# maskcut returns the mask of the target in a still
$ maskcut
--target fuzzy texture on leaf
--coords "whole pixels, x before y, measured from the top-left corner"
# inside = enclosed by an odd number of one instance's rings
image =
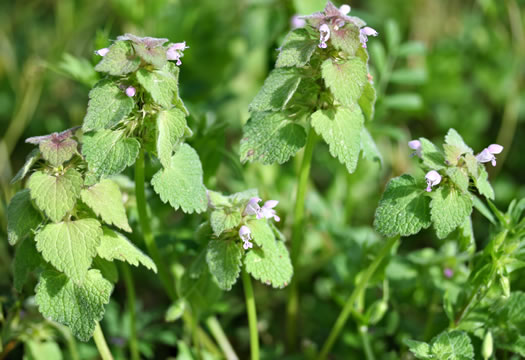
[[[457,167],[450,167],[446,168],[446,170],[447,175],[454,184],[463,192],[468,192],[469,181],[469,177],[467,172],[466,169]]]
[[[361,44],[359,40],[359,29],[356,25],[349,23],[342,27],[337,30],[332,29],[331,34],[331,38],[330,40],[332,44],[336,49],[341,50],[347,53],[348,55],[353,56],[362,48]]]
[[[276,163],[281,164],[287,161],[299,151],[306,144],[306,132],[302,126],[287,119],[285,115],[281,113],[273,113],[264,112],[253,114],[250,119],[244,127],[244,133],[240,143],[241,162],[258,161],[264,164],[271,164]]]
[[[245,269],[250,274],[256,279],[267,285],[270,285],[275,288],[283,288],[289,284],[293,275],[293,269],[288,251],[285,245],[282,241],[274,241],[274,244],[263,248],[254,248],[247,253],[244,259]]]
[[[279,111],[285,108],[297,89],[301,81],[299,70],[294,68],[278,68],[271,71],[258,93],[249,105],[250,112]]]
[[[275,245],[275,236],[273,232],[266,219],[261,219],[257,220],[248,221],[247,225],[251,231],[251,235],[255,243],[259,246],[263,248],[264,251],[267,248],[272,249]]]
[[[335,112],[332,110],[319,110],[314,113],[311,118],[311,123],[317,134],[321,135],[324,140],[329,146],[330,154],[346,166],[348,172],[353,173],[356,168],[361,148],[361,132],[363,127],[364,119],[363,115],[359,107],[355,104],[350,108],[339,107]]]
[[[242,261],[241,262],[242,252],[239,242],[232,240],[217,240],[213,240],[208,243],[206,254],[206,258],[211,274],[219,287],[224,290],[230,290],[237,280],[241,271]]]
[[[459,226],[463,224],[466,218],[471,214],[473,203],[471,195],[468,193],[462,193],[455,188],[450,186],[443,185],[433,191],[431,195],[432,196],[432,200],[430,204],[431,210],[431,217],[437,235],[440,239],[444,238]]]
[[[334,60],[330,59],[325,60],[321,66],[322,76],[327,86],[331,91],[335,98],[343,105],[347,107],[353,107],[360,98],[363,93],[365,86],[368,82],[367,77],[367,66],[359,57],[354,57],[342,62],[335,62]]]
[[[412,340],[405,340],[405,344],[408,346],[410,351],[415,355],[417,359],[430,360],[430,359],[439,360],[474,360],[474,350],[469,337],[465,332],[456,330],[448,332],[444,331],[433,339],[430,344]]]
[[[128,74],[137,70],[140,65],[140,58],[133,54],[132,46],[128,42],[122,41],[118,41],[109,47],[109,52],[105,54],[99,63],[95,66],[95,70],[99,72],[104,72],[114,76],[119,76]]]
[[[410,175],[406,174],[390,180],[376,210],[374,224],[375,229],[382,234],[389,237],[397,235],[404,236],[412,235],[417,233],[422,229],[428,228],[431,224],[430,211],[429,206],[430,202],[430,198],[425,195],[425,185],[422,181],[418,181]]]
[[[239,225],[242,219],[240,210],[236,209],[216,209],[211,213],[210,218],[210,223],[212,227],[213,231],[216,236],[220,236],[222,232],[233,229]]]
[[[109,261],[118,260],[123,261],[135,266],[139,266],[139,263],[156,273],[157,272],[157,268],[151,258],[144,253],[123,235],[108,228],[103,228],[103,234],[100,240],[100,244],[97,249],[97,253],[101,258]]]
[[[95,130],[95,131],[110,128],[117,124],[130,114],[134,106],[133,98],[128,97],[113,81],[105,79],[97,83],[90,92],[87,112],[84,118],[82,128],[84,132]]]
[[[474,183],[480,194],[484,196],[489,199],[494,200],[495,195],[494,191],[488,179],[488,174],[485,168],[482,164],[478,164],[477,172],[478,176],[474,178]]]
[[[52,264],[55,268],[64,273],[76,283],[80,283],[84,280],[91,265],[93,259],[96,255],[102,233],[102,229],[99,222],[94,219],[82,219],[80,220],[63,222],[55,224],[48,224],[35,236],[36,248],[42,255],[46,261]]]
[[[136,138],[125,138],[123,130],[111,131],[113,130],[104,130],[91,134],[85,134],[82,151],[88,164],[88,169],[98,177],[120,174],[125,168],[134,164],[138,155],[140,148],[140,144]]]
[[[70,138],[62,140],[58,140],[53,138],[40,143],[39,146],[40,151],[44,159],[49,162],[52,166],[57,167],[61,165],[65,162],[71,159],[73,155],[77,153],[77,142],[73,139]]]
[[[113,287],[109,281],[103,278],[98,270],[90,270],[86,275],[82,283],[76,283],[68,279],[66,275],[53,270],[48,270],[41,274],[39,283],[36,288],[36,302],[42,315],[69,327],[77,338],[82,341],[88,341],[91,337],[95,329],[96,323],[103,318],[104,311],[104,305],[108,303]]]
[[[30,238],[25,238],[20,243],[16,249],[15,256],[13,261],[14,275],[14,286],[17,291],[21,292],[28,275],[39,266],[42,260],[42,257],[36,249],[34,239]]]
[[[84,189],[81,192],[81,200],[92,209],[96,215],[100,217],[104,222],[110,225],[114,225],[119,228],[128,232],[132,231],[129,225],[124,207],[122,194],[118,185],[114,181],[107,179],[103,179],[101,182]]]
[[[7,226],[8,240],[10,245],[15,245],[20,240],[28,235],[42,223],[42,218],[39,212],[33,207],[29,190],[25,189],[20,191],[14,195],[9,204],[7,210]]]
[[[175,147],[181,140],[185,134],[187,126],[185,115],[182,111],[176,108],[174,108],[167,110],[163,110],[158,113],[156,118],[157,124],[157,137],[156,148],[158,157],[164,168],[169,167],[172,154]]]
[[[179,68],[174,64],[169,62],[160,69],[149,71],[145,69],[139,70],[136,75],[138,81],[152,98],[154,102],[166,109],[170,108],[172,105],[176,104],[178,97],[178,84]]]
[[[41,154],[39,149],[35,148],[30,152],[26,158],[26,161],[22,167],[13,178],[10,183],[13,184],[23,179],[29,172],[35,163],[41,158]]]
[[[171,158],[170,163],[168,168],[159,170],[152,178],[151,183],[155,191],[164,203],[169,202],[172,207],[176,210],[180,208],[187,213],[191,213],[195,212],[200,213],[207,209],[207,202],[206,189],[203,184],[203,172],[201,163],[197,152],[187,144],[182,144]]]
[[[303,28],[295,29],[288,33],[279,51],[279,54],[276,63],[276,68],[285,67],[303,67],[309,62],[311,57],[316,49],[318,41],[312,38],[307,30]]]
[[[443,155],[433,143],[428,140],[424,138],[420,138],[419,140],[421,144],[421,156],[423,163],[431,169],[436,170],[440,170],[445,168],[445,159]]]
[[[27,187],[29,188],[31,197],[35,202],[36,206],[41,210],[54,222],[59,222],[69,212],[73,209],[80,194],[83,183],[82,175],[77,171],[73,169],[68,169],[64,174],[52,175],[39,171],[32,174],[27,183]]]

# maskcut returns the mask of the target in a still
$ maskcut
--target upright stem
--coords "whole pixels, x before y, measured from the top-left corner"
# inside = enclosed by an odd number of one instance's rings
[[[364,326],[364,325],[359,327],[359,332],[362,339],[365,355],[367,360],[375,360],[375,357],[373,353],[368,335],[368,330],[367,326]]]
[[[307,140],[299,173],[299,177],[294,212],[294,221],[292,231],[291,258],[295,273],[297,273],[297,259],[301,249],[302,242],[304,231],[304,207],[306,191],[310,171],[313,152],[316,140],[316,135],[312,127],[311,127],[308,133]],[[290,349],[295,347],[296,337],[298,306],[299,308],[299,297],[297,280],[292,279],[288,296],[287,313],[287,326],[288,346]]]
[[[140,153],[135,165],[135,191],[137,207],[139,217],[139,221],[145,243],[149,254],[158,268],[159,275],[164,288],[167,294],[173,302],[177,299],[176,291],[167,267],[162,260],[150,226],[150,220],[147,212],[145,190],[145,162],[144,151],[141,149]],[[201,342],[212,353],[216,354],[220,353],[213,342],[208,336],[199,326],[197,330]],[[185,311],[183,315],[183,322],[191,329],[193,322],[193,318],[189,312]],[[221,347],[224,354],[228,351]],[[229,347],[231,351],[231,344]],[[220,346],[222,344],[218,342]]]
[[[357,299],[361,292],[365,290],[369,281],[383,260],[390,252],[393,246],[399,241],[399,237],[392,237],[394,238],[389,238],[372,263],[368,267],[346,302],[341,312],[333,326],[329,335],[322,348],[318,359],[321,360],[326,359],[331,349],[343,328],[354,307],[356,299]]]
[[[136,324],[136,315],[135,294],[135,290],[132,275],[128,265],[124,263],[121,263],[121,272],[123,276],[126,288],[126,293],[128,310],[130,318],[130,330],[129,347],[131,358],[133,360],[140,360],[140,355],[138,347],[137,333]]]
[[[93,335],[94,340],[97,348],[102,360],[113,360],[113,358],[109,348],[105,340],[104,335],[101,328],[99,323],[97,322],[94,334]]]
[[[223,351],[225,356],[227,360],[239,360],[239,359],[227,338],[219,322],[216,317],[210,315],[205,321],[206,324],[211,333]]]
[[[249,325],[250,342],[251,356],[251,360],[259,360],[259,342],[257,326],[257,320],[255,300],[250,276],[243,268],[242,273],[242,277],[245,295],[247,312]]]

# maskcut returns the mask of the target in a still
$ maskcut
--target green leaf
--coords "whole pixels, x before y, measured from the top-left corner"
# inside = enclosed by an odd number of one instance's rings
[[[7,210],[7,226],[8,240],[10,245],[14,245],[21,239],[28,235],[42,223],[42,218],[39,212],[32,205],[29,189],[25,189],[20,191],[14,195],[9,204]]]
[[[139,70],[136,75],[138,81],[150,95],[154,102],[165,108],[171,108],[175,103],[178,97],[178,84],[179,68],[174,64],[169,62],[161,69],[150,71],[143,69]]]
[[[95,130],[100,130],[110,128],[117,124],[130,114],[135,104],[133,99],[127,96],[124,91],[120,89],[116,83],[107,79],[98,82],[90,92],[87,112],[84,118],[82,128],[84,132]]]
[[[26,158],[26,161],[22,167],[17,173],[10,183],[13,184],[23,179],[29,172],[35,163],[41,158],[41,154],[39,149],[35,148],[30,152]]]
[[[80,194],[83,183],[81,173],[71,168],[62,174],[53,175],[38,171],[32,174],[28,181],[27,186],[29,188],[31,197],[35,202],[37,207],[41,210],[54,222],[59,222],[69,212],[73,209]]]
[[[52,341],[42,341],[28,340],[24,342],[26,346],[23,360],[47,360],[51,359],[56,360],[61,360],[63,359],[61,350],[59,346],[56,342]]]
[[[182,144],[172,157],[168,168],[159,170],[152,178],[151,183],[155,191],[164,203],[169,202],[172,207],[176,210],[180,208],[187,213],[195,212],[199,213],[207,210],[207,202],[206,189],[203,184],[203,170],[197,152],[187,144]]]
[[[99,222],[94,219],[82,219],[80,220],[63,222],[55,224],[47,224],[35,237],[37,250],[42,253],[45,260],[50,263],[57,269],[63,272],[76,283],[84,281],[93,259],[96,255],[102,234],[102,230]]]
[[[378,148],[371,135],[364,126],[361,131],[361,150],[364,158],[374,161],[377,161],[381,166],[383,163],[383,159],[381,154]]]
[[[335,112],[332,110],[317,110],[311,117],[311,123],[316,132],[322,137],[329,146],[329,150],[331,155],[339,159],[340,162],[345,165],[349,173],[353,173],[356,168],[359,157],[361,146],[361,132],[363,127],[364,119],[363,115],[359,107],[354,104],[351,108],[346,108],[340,107]]]
[[[346,25],[335,31],[332,26],[331,32],[330,41],[335,48],[341,50],[345,51],[349,56],[354,56],[357,52],[362,46],[359,40],[359,28],[351,23],[347,23]]]
[[[374,116],[376,97],[376,92],[374,87],[371,83],[367,81],[364,87],[363,92],[361,96],[358,101],[358,103],[364,115],[366,120],[371,121]]]
[[[166,49],[162,46],[149,46],[143,43],[134,43],[133,47],[138,56],[147,63],[151,64],[159,69],[163,68],[167,63],[168,61],[166,53]]]
[[[100,257],[109,261],[118,260],[123,261],[135,266],[141,264],[152,271],[157,272],[157,267],[150,257],[145,254],[123,235],[108,228],[103,228],[103,234],[100,240],[100,244],[97,248],[97,252]]]
[[[77,152],[77,143],[74,139],[68,138],[61,141],[57,139],[52,139],[41,142],[39,145],[40,152],[41,152],[44,159],[49,162],[52,166],[57,167],[61,165],[65,162],[72,158]]]
[[[119,274],[118,269],[115,263],[111,261],[105,260],[98,256],[93,259],[92,268],[94,269],[98,269],[101,273],[104,278],[108,280],[113,284],[117,283],[119,279]]]
[[[232,229],[236,227],[241,223],[242,217],[240,211],[233,209],[217,209],[212,212],[210,217],[210,221],[213,231],[216,236],[220,236],[222,232]]]
[[[429,204],[431,199],[425,195],[425,185],[422,181],[418,181],[410,175],[406,174],[392,179],[388,184],[376,211],[375,215],[374,226],[378,232],[389,237],[396,235],[407,236],[418,233],[422,229],[428,228],[431,224]]]
[[[422,359],[424,360],[430,359],[434,358],[432,357],[430,345],[424,342],[417,341],[413,340],[405,339],[404,342],[409,348],[409,349],[414,355],[417,359]]]
[[[285,67],[303,67],[309,62],[312,55],[316,49],[318,44],[318,39],[312,39],[307,30],[303,28],[295,29],[288,33],[281,47],[276,63],[276,68]]]
[[[157,153],[159,159],[164,168],[169,167],[170,161],[174,148],[181,140],[184,137],[187,126],[185,115],[182,111],[176,108],[174,108],[167,110],[163,110],[158,113],[156,120],[158,133],[156,145]]]
[[[246,271],[256,279],[268,285],[271,285],[275,288],[282,288],[286,286],[290,283],[293,273],[293,269],[288,251],[282,241],[276,241],[273,246],[267,246],[261,249],[255,248],[248,251],[245,257],[244,262]]]
[[[249,106],[249,111],[252,112],[275,111],[279,111],[285,108],[297,89],[301,80],[300,71],[294,68],[279,68],[272,70],[266,79],[262,87]]]
[[[40,265],[42,257],[36,249],[34,239],[30,238],[25,238],[20,243],[16,249],[13,265],[14,269],[14,286],[17,291],[21,292],[24,284],[25,284],[28,275]]]
[[[169,306],[168,310],[166,312],[165,317],[165,321],[168,322],[174,322],[183,316],[183,315],[186,310],[186,303],[187,303],[185,299],[179,299]]]
[[[463,224],[472,211],[473,201],[471,195],[468,193],[462,193],[453,187],[443,184],[431,192],[432,200],[430,204],[431,210],[431,218],[437,235],[440,239],[444,238],[459,226]]]
[[[124,75],[135,71],[140,67],[140,58],[134,55],[131,44],[125,41],[118,41],[109,47],[109,51],[95,67],[95,70],[99,72],[104,72],[114,76]]]
[[[353,57],[344,62],[336,62],[331,59],[325,60],[321,66],[322,76],[327,86],[331,91],[335,98],[342,104],[348,107],[353,107],[360,98],[367,83],[367,74],[368,74],[366,65],[359,57]]]
[[[242,249],[239,241],[231,240],[213,240],[208,243],[206,255],[206,259],[211,273],[218,286],[224,290],[230,290],[237,280],[241,270],[242,260]]]
[[[423,163],[433,170],[440,170],[445,168],[445,159],[443,155],[432,142],[424,138],[420,138],[421,146],[421,156]]]
[[[457,167],[450,167],[446,168],[446,170],[447,175],[454,184],[463,192],[468,192],[469,181],[469,177],[466,171],[466,169]]]
[[[494,200],[495,195],[492,187],[489,181],[488,180],[488,174],[485,168],[486,167],[481,164],[479,164],[478,169],[478,176],[474,179],[474,183],[480,194],[484,196],[488,199]]]
[[[466,153],[473,154],[473,150],[467,145],[459,134],[455,129],[451,128],[445,137],[445,143],[449,145],[452,145],[460,149],[460,155],[462,155]]]
[[[271,252],[275,245],[275,236],[272,229],[269,225],[267,219],[260,219],[256,220],[250,220],[247,224],[251,232],[251,236],[254,242],[259,246],[263,248],[263,250],[270,249]]]
[[[467,164],[467,169],[472,178],[474,179],[478,177],[478,171],[481,164],[479,164],[479,163],[473,154],[468,154],[467,152],[464,157],[466,166]]]
[[[118,185],[113,180],[105,179],[99,183],[84,189],[81,192],[81,200],[92,209],[96,215],[109,225],[113,225],[128,232],[132,231],[128,222],[123,202],[122,194]]]
[[[110,282],[102,277],[98,270],[90,270],[86,275],[82,283],[76,283],[68,279],[65,275],[55,271],[51,270],[42,273],[38,284],[36,288],[36,302],[39,307],[39,311],[46,317],[63,324],[69,326],[75,336],[82,341],[88,341],[91,337],[95,329],[96,323],[103,318],[104,310],[104,305],[108,303],[112,290],[112,286]]]
[[[457,240],[459,247],[459,251],[463,252],[467,252],[470,254],[474,254],[476,246],[472,224],[471,218],[472,217],[468,216],[462,225],[458,227],[458,231]]]
[[[432,359],[441,360],[470,360],[474,359],[474,350],[469,337],[464,331],[453,331],[447,332],[445,331],[432,340],[432,344],[431,351],[433,356]]]
[[[111,131],[113,130],[104,130],[91,134],[85,134],[82,151],[88,164],[89,170],[94,173],[97,177],[113,175],[118,174],[124,170],[125,168],[134,164],[138,155],[140,148],[140,144],[136,138],[126,138],[123,130]]]
[[[282,164],[289,160],[293,156],[305,145],[306,139],[306,133],[302,126],[287,119],[285,115],[281,113],[273,113],[264,112],[253,114],[243,129],[244,134],[240,144],[241,162],[258,161],[264,164],[271,164],[275,163]]]

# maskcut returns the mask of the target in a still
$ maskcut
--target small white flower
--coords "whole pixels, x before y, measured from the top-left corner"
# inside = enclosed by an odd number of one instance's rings
[[[425,176],[427,184],[427,186],[426,191],[429,192],[432,190],[432,187],[439,184],[442,178],[440,174],[436,171],[434,170],[430,170]]]
[[[350,14],[351,8],[349,5],[345,4],[344,4],[339,8],[339,12],[344,15],[348,15],[349,12]]]
[[[109,49],[107,48],[101,48],[103,49],[96,50],[95,53],[96,54],[103,57],[109,52]]]
[[[126,88],[125,92],[128,97],[132,97],[135,96],[136,92],[136,89],[132,86],[130,86]]]
[[[290,25],[292,29],[295,29],[304,27],[306,25],[306,21],[301,17],[298,15],[293,15],[290,21]]]
[[[251,235],[251,231],[247,226],[243,225],[239,230],[239,235],[241,239],[242,241],[243,239],[243,248],[246,250],[253,247],[253,243],[249,240],[252,240]]]
[[[503,150],[503,146],[502,146],[498,144],[491,144],[480,153],[476,156],[477,161],[481,163],[491,162],[492,166],[496,166],[496,157],[493,155],[501,153]]]
[[[363,48],[367,48],[367,46],[366,44],[368,40],[368,36],[374,36],[374,37],[378,35],[378,32],[372,28],[368,27],[363,27],[365,28],[360,29],[360,33],[359,38]]]
[[[258,203],[263,200],[257,197],[252,197],[248,203],[243,213],[244,216],[249,215],[255,215],[258,220],[264,218],[268,219],[273,218],[276,222],[280,221],[280,217],[276,215],[276,211],[273,208],[278,204],[277,200],[267,200],[261,208]]]
[[[413,140],[407,143],[410,149],[416,150],[412,154],[411,156],[417,155],[415,156],[421,157],[421,150],[422,152],[421,146],[421,142],[418,140]]]
[[[330,37],[330,29],[328,25],[326,24],[322,24],[319,29],[320,35],[320,42],[318,46],[318,47],[323,49],[327,47],[326,41],[328,41]]]

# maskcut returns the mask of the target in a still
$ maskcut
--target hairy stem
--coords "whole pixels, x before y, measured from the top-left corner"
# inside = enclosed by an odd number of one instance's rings
[[[219,322],[216,317],[210,315],[205,321],[206,325],[207,325],[210,332],[217,342],[222,350],[227,360],[240,360],[231,345]]]
[[[312,127],[308,131],[307,141],[299,173],[299,178],[296,196],[296,201],[294,211],[294,220],[292,232],[291,257],[292,264],[297,274],[297,259],[301,249],[302,242],[304,231],[304,208],[306,192],[311,165],[313,150],[315,146],[316,139],[316,135]],[[298,285],[296,280],[292,279],[288,295],[287,314],[287,343],[290,350],[295,347],[297,333],[297,320],[299,301]]]
[[[93,338],[97,348],[102,360],[113,360],[113,358],[109,348],[104,337],[104,335],[99,323],[97,322],[94,334],[93,333]]]
[[[148,252],[158,269],[159,275],[164,288],[167,294],[172,301],[177,300],[177,295],[175,289],[175,284],[172,280],[167,267],[162,260],[150,226],[150,220],[146,206],[145,183],[145,160],[144,151],[141,149],[140,153],[135,165],[135,188],[137,208],[139,217],[139,221],[143,236]],[[201,342],[210,352],[216,355],[220,353],[216,346],[208,336],[205,331],[198,327],[197,331]],[[192,315],[186,310],[183,315],[183,320],[186,326],[191,329],[193,321]],[[226,351],[221,348],[224,353]]]
[[[129,345],[130,355],[132,360],[140,360],[140,355],[138,345],[136,323],[136,316],[135,293],[135,289],[133,280],[131,272],[127,264],[121,263],[121,272],[123,276],[126,288],[127,304],[130,320],[129,326],[130,326],[129,333],[130,331]]]
[[[379,253],[363,274],[360,280],[347,300],[341,312],[333,326],[328,337],[323,346],[318,359],[326,359],[330,351],[343,328],[355,305],[355,303],[358,297],[366,288],[370,279],[373,275],[383,260],[390,252],[394,246],[399,240],[399,236],[388,239]]]
[[[368,336],[368,327],[363,325],[359,327],[359,331],[363,344],[365,355],[367,360],[375,360],[375,357],[372,350],[369,337]]]
[[[255,300],[250,275],[243,268],[242,273],[243,286],[245,294],[247,313],[249,325],[250,342],[251,356],[251,360],[259,360],[259,340],[257,326],[257,320]]]

